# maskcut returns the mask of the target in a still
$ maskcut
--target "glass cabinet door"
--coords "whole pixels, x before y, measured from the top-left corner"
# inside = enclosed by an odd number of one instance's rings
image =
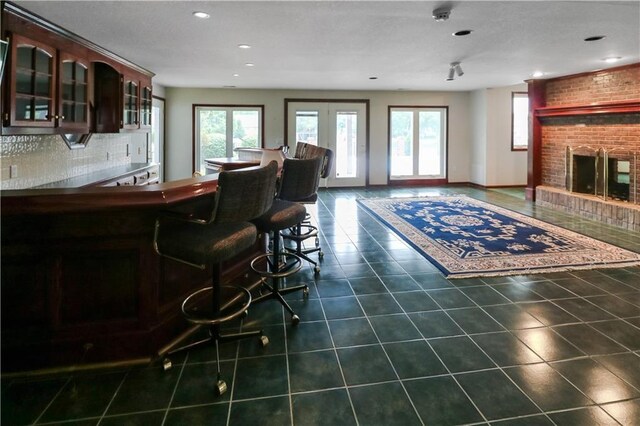
[[[139,83],[125,76],[123,79],[123,108],[122,127],[125,129],[135,129],[139,128]]]
[[[80,130],[89,128],[88,105],[89,73],[88,64],[70,55],[61,52],[60,65],[60,103],[58,117],[58,125],[61,127]]]
[[[14,35],[12,40],[11,55],[11,79],[13,83],[11,87],[10,117],[5,117],[5,120],[10,119],[8,125],[15,126],[44,127],[53,127],[55,123],[55,68],[56,50],[50,47],[18,35]]]
[[[152,90],[150,86],[144,85],[142,89],[140,101],[140,128],[151,128],[152,106]]]

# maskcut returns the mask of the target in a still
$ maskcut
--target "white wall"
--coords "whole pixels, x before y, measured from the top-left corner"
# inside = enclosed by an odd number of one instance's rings
[[[189,177],[192,172],[192,104],[248,104],[265,106],[265,143],[267,147],[275,147],[284,140],[284,98],[309,99],[370,99],[369,141],[370,145],[369,185],[381,185],[387,184],[388,106],[408,105],[415,106],[449,106],[449,171],[448,176],[450,182],[468,182],[470,178],[470,122],[469,92],[446,92],[370,91],[319,91],[273,90],[211,89],[166,88],[165,95],[167,102],[166,166],[167,180],[173,180]]]
[[[523,84],[498,88],[481,89],[471,93],[472,117],[472,139],[471,182],[485,186],[527,185],[527,151],[511,151],[511,92],[527,92],[527,85]]]
[[[472,114],[471,127],[471,160],[470,181],[477,184],[485,186],[487,181],[486,177],[487,171],[486,159],[487,155],[487,89],[482,89],[471,92],[470,98]]]

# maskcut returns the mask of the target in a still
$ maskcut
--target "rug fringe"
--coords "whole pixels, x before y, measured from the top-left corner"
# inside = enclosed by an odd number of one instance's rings
[[[562,272],[567,272],[583,270],[593,270],[606,269],[623,268],[640,266],[640,262],[636,261],[632,262],[626,262],[615,264],[588,265],[546,268],[543,270],[525,270],[515,271],[481,272],[444,275],[445,278],[454,280],[456,279],[509,276],[529,275]]]

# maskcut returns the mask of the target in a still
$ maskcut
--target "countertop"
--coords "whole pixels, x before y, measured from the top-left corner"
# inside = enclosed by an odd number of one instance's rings
[[[80,188],[92,185],[98,185],[116,178],[140,172],[157,165],[157,163],[129,163],[131,164],[106,169],[79,176],[62,180],[41,185],[31,188],[32,189],[50,189],[73,188]]]

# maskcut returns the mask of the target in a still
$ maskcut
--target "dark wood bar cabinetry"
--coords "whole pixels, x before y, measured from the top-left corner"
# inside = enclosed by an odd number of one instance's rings
[[[180,303],[191,291],[210,283],[211,270],[202,271],[158,256],[152,246],[155,220],[159,212],[174,209],[193,211],[207,208],[218,183],[214,175],[155,185],[123,187],[100,187],[14,191],[5,191],[2,195],[1,246],[2,324],[2,373],[31,371],[72,366],[78,367],[125,362],[149,362],[167,345],[187,330],[188,325],[180,313]],[[242,268],[259,248],[257,243],[255,248],[224,265],[225,279],[241,275]]]
[[[118,133],[124,131],[150,131],[150,126],[153,73],[137,65],[10,2],[2,2],[2,38],[10,43],[6,70],[3,77],[2,135],[28,134],[103,133]]]

